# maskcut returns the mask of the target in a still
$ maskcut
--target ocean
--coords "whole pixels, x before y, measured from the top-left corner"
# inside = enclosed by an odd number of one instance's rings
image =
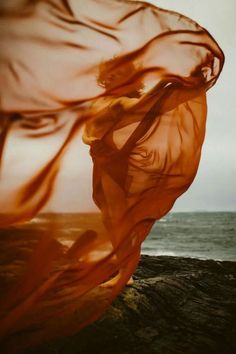
[[[155,223],[149,235],[142,245],[142,253],[150,255],[167,255],[189,257],[193,257],[203,259],[211,259],[232,261],[236,261],[236,212],[171,212],[159,221]],[[50,214],[41,214],[30,222],[20,225],[0,230],[0,249],[3,258],[18,249],[24,247],[26,239],[34,244],[39,237],[41,233],[47,230],[47,224],[51,217]],[[91,228],[91,223],[96,226],[98,219],[97,214],[78,214],[74,214],[65,213],[61,214],[55,214],[53,217],[57,224],[57,240],[69,247],[82,231]]]
[[[168,214],[163,218],[155,223],[148,237],[142,245],[142,253],[152,255],[168,255],[189,257],[193,257],[203,259],[211,259],[232,261],[236,261],[236,212],[177,212]]]

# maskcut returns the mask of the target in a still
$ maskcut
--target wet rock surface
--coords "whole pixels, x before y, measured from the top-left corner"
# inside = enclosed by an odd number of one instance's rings
[[[236,262],[225,262],[187,258],[163,256],[156,257],[143,255],[134,276],[134,284],[127,286],[101,319],[81,331],[75,335],[58,340],[30,350],[26,354],[146,354],[236,354]]]

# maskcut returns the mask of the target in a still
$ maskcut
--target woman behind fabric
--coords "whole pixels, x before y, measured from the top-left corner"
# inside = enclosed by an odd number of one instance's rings
[[[20,275],[15,273],[2,296],[0,306],[1,314],[0,333],[9,352],[15,347],[22,348],[59,336],[73,333],[98,318],[128,281],[138,263],[141,244],[155,222],[169,211],[178,197],[185,192],[192,182],[197,171],[205,132],[206,106],[206,92],[216,81],[222,68],[224,60],[223,53],[208,32],[191,20],[178,14],[158,8],[143,2],[104,0],[35,1],[21,3],[16,11],[3,9],[0,13],[1,31],[0,74],[2,78],[0,89],[1,103],[0,107],[2,128],[0,149],[1,163],[6,154],[12,131],[21,134],[23,140],[46,142],[47,137],[60,133],[64,138],[56,152],[49,154],[45,163],[41,166],[2,201],[0,226],[4,227],[28,220],[37,214],[53,195],[57,177],[70,144],[84,128],[83,141],[90,146],[90,152],[93,163],[93,199],[101,213],[96,222],[91,218],[86,221],[89,227],[79,234],[77,239],[71,247],[63,247],[58,240],[56,223],[52,222],[50,228],[44,233],[36,246],[31,247],[29,241]],[[6,171],[2,165],[2,186]]]

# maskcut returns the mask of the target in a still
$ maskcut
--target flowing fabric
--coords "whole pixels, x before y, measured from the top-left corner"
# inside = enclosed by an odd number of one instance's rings
[[[139,260],[141,244],[148,234],[153,224],[171,209],[176,199],[187,190],[196,175],[205,133],[206,111],[206,92],[216,81],[223,66],[224,58],[222,51],[208,32],[190,19],[177,13],[161,9],[144,2],[109,0],[47,0],[21,1],[13,0],[0,5],[0,162],[1,174],[0,227],[6,230],[31,219],[40,212],[53,196],[57,187],[57,179],[72,143],[79,138],[90,150],[87,159],[93,163],[92,196],[96,209],[81,214],[81,229],[76,240],[65,246],[59,240],[59,224],[56,219],[35,239],[22,235],[22,244],[16,249],[11,249],[11,237],[3,242],[1,279],[6,269],[11,269],[9,278],[1,283],[0,314],[0,332],[4,347],[11,353],[56,337],[74,333],[99,317],[125,285],[134,271]],[[9,151],[14,151],[14,141],[18,141],[15,149],[20,149],[20,142],[33,146],[50,146],[42,158],[35,156],[32,172],[20,171],[15,187],[8,190],[9,177],[14,165],[8,162]],[[17,166],[24,166],[25,155]],[[79,150],[78,161],[82,158]]]

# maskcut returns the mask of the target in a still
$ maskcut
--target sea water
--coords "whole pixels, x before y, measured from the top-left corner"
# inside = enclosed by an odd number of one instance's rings
[[[171,212],[155,223],[149,235],[144,242],[142,246],[142,253],[150,255],[167,255],[223,260],[236,261],[236,212]],[[0,244],[1,258],[8,258],[9,252],[15,254],[18,248],[25,247],[25,241],[35,243],[40,236],[42,232],[47,232],[48,224],[52,217],[50,214],[41,214],[30,222],[5,229],[0,230]],[[75,239],[85,230],[91,228],[91,224],[96,226],[97,214],[91,214],[62,213],[58,214],[54,214],[53,219],[56,219],[57,228],[56,232],[58,241],[67,246],[72,245]]]
[[[169,255],[189,257],[194,257],[204,259],[212,259],[236,261],[236,212],[179,212],[177,213],[170,213],[160,220],[155,223],[150,234],[142,245],[142,253],[152,255]]]

